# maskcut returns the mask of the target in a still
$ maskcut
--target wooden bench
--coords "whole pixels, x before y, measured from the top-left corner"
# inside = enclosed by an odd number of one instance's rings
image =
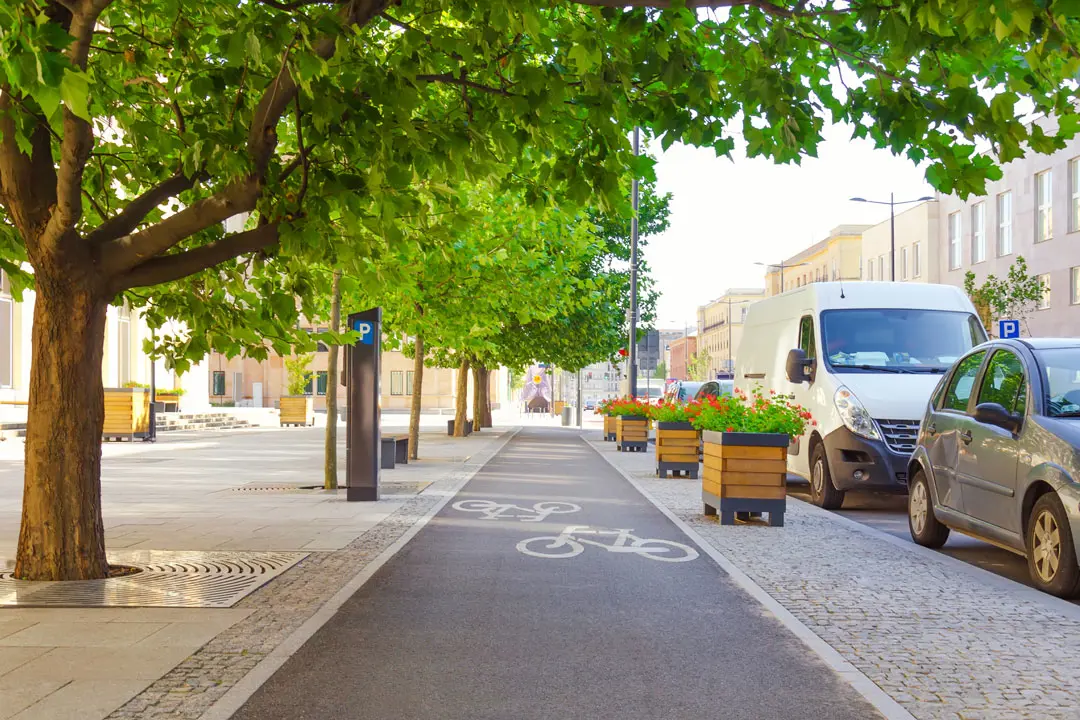
[[[408,436],[381,436],[381,469],[395,469],[395,463],[408,464]]]

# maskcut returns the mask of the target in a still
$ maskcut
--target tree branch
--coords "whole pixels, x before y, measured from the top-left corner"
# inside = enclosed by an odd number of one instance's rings
[[[510,97],[515,97],[518,95],[501,88],[496,88],[471,81],[464,77],[460,76],[456,76],[446,73],[447,74],[429,75],[419,75],[415,76],[417,80],[432,82],[437,82],[462,86],[462,87],[475,89],[487,93]]]
[[[855,12],[857,8],[852,7],[841,9],[834,8],[814,10],[802,10],[802,3],[796,10],[775,4],[769,0],[685,0],[685,7],[689,9],[710,9],[738,7],[754,7],[770,15],[787,18],[826,15],[842,15]],[[623,8],[625,7],[665,9],[673,6],[672,0],[570,0],[571,3],[597,7]]]
[[[48,220],[51,207],[55,202],[56,173],[52,157],[52,139],[47,122],[37,121],[30,136],[31,155],[24,154],[16,141],[16,104],[18,100],[12,94],[10,86],[0,84],[0,203],[4,204],[12,220],[27,244],[27,249],[33,254],[38,245],[38,239]]]
[[[106,220],[86,237],[90,242],[103,243],[131,233],[154,208],[194,186],[194,181],[181,173],[177,173],[132,200],[123,210],[113,217]]]
[[[277,223],[270,223],[253,229],[227,236],[219,241],[183,252],[152,258],[116,279],[114,290],[118,292],[132,288],[156,285],[181,279],[244,254],[269,247],[277,243],[279,236]]]
[[[261,184],[257,179],[251,177],[231,185],[215,195],[200,200],[152,226],[136,233],[125,235],[104,244],[102,248],[102,269],[108,275],[120,275],[146,262],[155,256],[165,252],[188,237],[238,214],[254,210],[259,195]]]

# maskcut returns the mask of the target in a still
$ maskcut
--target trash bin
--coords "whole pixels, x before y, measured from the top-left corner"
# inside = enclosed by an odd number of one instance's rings
[[[572,420],[573,408],[569,406],[564,406],[561,412],[562,426],[569,426],[572,424]]]

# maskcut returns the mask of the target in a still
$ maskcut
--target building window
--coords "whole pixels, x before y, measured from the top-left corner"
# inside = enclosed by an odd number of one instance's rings
[[[955,212],[949,215],[948,224],[949,258],[949,269],[952,270],[958,269],[961,265],[961,236],[962,222],[960,212]]]
[[[917,278],[921,276],[921,243],[917,242],[912,245],[912,277]]]
[[[833,259],[832,264],[832,280],[835,281],[839,279],[839,274],[838,261],[835,259]]]
[[[118,364],[118,386],[123,387],[130,379],[131,342],[130,307],[125,299],[122,306],[118,307],[117,332]]]
[[[880,280],[885,280],[884,261],[884,255],[878,257],[878,275]]]
[[[1050,274],[1042,274],[1035,277],[1042,283],[1042,294],[1037,305],[1037,309],[1040,310],[1048,309],[1050,307],[1051,297]]]
[[[1036,174],[1036,242],[1043,242],[1052,238],[1052,179],[1051,170]]]
[[[1071,304],[1075,305],[1080,303],[1080,267],[1073,267],[1070,272],[1071,276]]]
[[[901,280],[906,281],[908,278],[908,261],[909,251],[907,247],[903,247],[901,250],[901,264],[900,262]]]
[[[1005,192],[997,195],[997,215],[998,219],[997,252],[998,256],[1006,256],[1012,254],[1013,250],[1012,221],[1012,192]]]
[[[981,202],[976,204],[972,207],[972,235],[971,258],[972,264],[978,263],[985,260],[985,203]]]
[[[226,376],[224,371],[214,371],[212,378],[212,395],[220,397],[225,395],[225,384]]]
[[[867,268],[867,281],[874,281],[874,266],[873,261],[871,258],[867,263],[866,270]]]
[[[403,395],[403,385],[404,375],[403,371],[391,371],[391,396],[398,396]]]
[[[9,281],[6,273],[0,270],[0,387],[9,387],[13,385],[13,329],[14,301],[11,295]]]
[[[1070,204],[1069,232],[1076,232],[1080,231],[1080,158],[1076,158],[1069,161]]]
[[[405,395],[410,396],[413,394],[414,371],[406,371],[405,378]]]
[[[328,380],[328,371],[317,371],[316,378],[316,394],[320,396],[324,396],[327,394]]]

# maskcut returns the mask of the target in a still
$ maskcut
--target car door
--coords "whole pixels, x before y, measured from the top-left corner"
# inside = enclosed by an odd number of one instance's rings
[[[717,397],[720,395],[718,382],[710,381],[701,386],[696,395],[696,399],[700,400],[709,397]]]
[[[1021,441],[1011,431],[985,423],[980,423],[969,415],[958,424],[958,450],[957,479],[963,498],[964,512],[975,519],[1015,533],[1021,533],[1020,518],[1015,511],[1018,456]],[[1027,405],[1027,378],[1022,360],[1010,350],[998,349],[991,355],[981,379],[978,395],[971,408],[983,403],[997,403],[1011,412],[1025,413]]]
[[[937,502],[944,507],[959,511],[964,511],[962,496],[956,480],[959,446],[958,434],[960,425],[966,417],[976,379],[986,355],[984,350],[961,359],[954,369],[939,403],[934,406],[925,430],[927,451],[932,470]]]

